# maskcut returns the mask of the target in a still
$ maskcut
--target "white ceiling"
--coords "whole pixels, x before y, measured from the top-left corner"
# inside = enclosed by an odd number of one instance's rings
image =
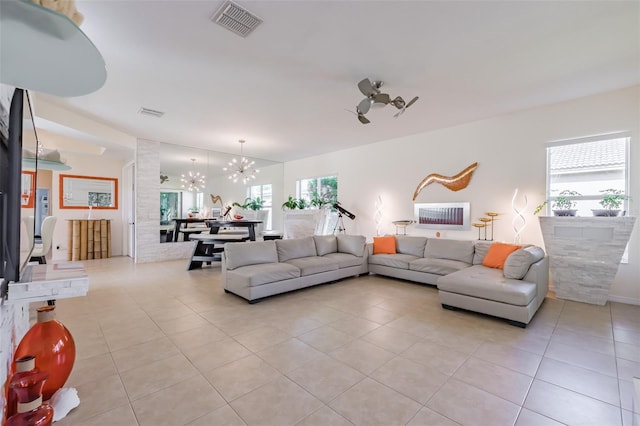
[[[45,97],[48,101],[90,117],[136,137],[232,153],[239,152],[238,139],[246,139],[245,155],[277,161],[286,161],[414,134],[529,108],[631,86],[640,83],[639,15],[640,2],[586,1],[237,1],[265,21],[245,39],[209,21],[223,1],[148,1],[76,0],[77,9],[86,16],[81,28],[101,51],[107,66],[107,84],[91,95],[68,99]],[[363,97],[356,85],[361,79],[384,80],[383,92],[409,99],[418,95],[421,99],[396,120],[394,106],[372,109],[367,115],[372,124],[362,125],[351,112]],[[137,114],[140,106],[166,112],[160,119]]]

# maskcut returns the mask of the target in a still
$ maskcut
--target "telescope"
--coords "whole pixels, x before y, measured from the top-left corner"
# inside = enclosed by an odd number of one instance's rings
[[[356,218],[356,215],[350,212],[342,207],[339,202],[337,202],[333,204],[333,208],[334,208],[339,211],[339,213],[344,215],[353,220]]]

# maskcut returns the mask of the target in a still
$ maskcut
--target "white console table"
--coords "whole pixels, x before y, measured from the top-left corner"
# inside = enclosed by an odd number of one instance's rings
[[[30,265],[24,275],[23,279],[19,282],[9,284],[8,297],[8,302],[35,302],[83,296],[87,294],[89,286],[89,280],[85,270],[81,262],[60,262],[56,263]]]

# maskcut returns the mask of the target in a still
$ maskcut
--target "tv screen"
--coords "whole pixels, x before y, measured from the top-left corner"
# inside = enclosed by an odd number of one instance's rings
[[[8,282],[19,281],[29,259],[34,243],[34,229],[29,220],[23,221],[23,217],[33,216],[35,211],[35,194],[37,170],[33,169],[23,174],[22,163],[23,148],[37,152],[37,136],[33,120],[30,98],[27,91],[0,84],[0,277],[3,282],[3,294]]]

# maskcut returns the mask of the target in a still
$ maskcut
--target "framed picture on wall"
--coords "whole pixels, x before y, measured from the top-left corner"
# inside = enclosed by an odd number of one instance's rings
[[[22,181],[21,186],[22,190],[21,201],[21,208],[29,208],[33,209],[35,201],[36,177],[36,173],[33,171],[22,171]]]
[[[470,229],[470,203],[466,202],[458,203],[418,203],[414,204],[414,214],[417,227],[431,229],[435,229],[466,230]]]

